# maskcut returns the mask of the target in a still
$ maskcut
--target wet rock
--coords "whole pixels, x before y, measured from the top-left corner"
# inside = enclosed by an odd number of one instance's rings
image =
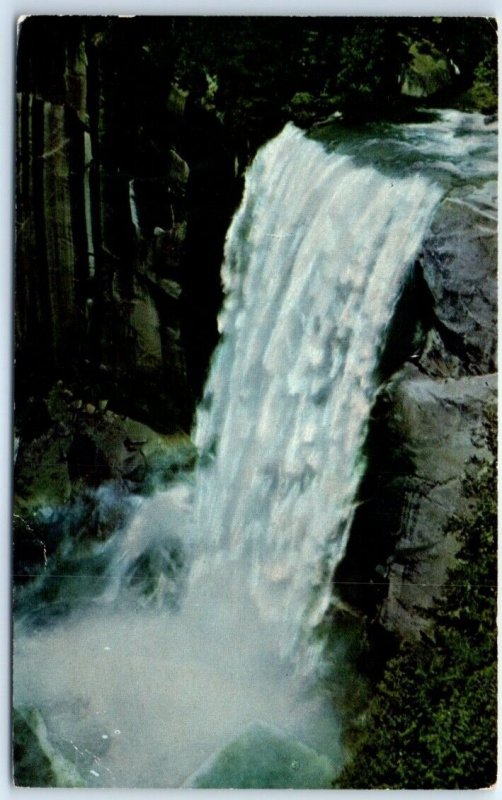
[[[402,635],[418,632],[426,623],[426,611],[440,593],[460,544],[447,529],[452,518],[468,515],[472,501],[464,495],[465,480],[494,457],[490,450],[486,414],[496,414],[497,400],[497,375],[491,375],[434,381],[422,376],[410,375],[399,380],[393,389],[393,408],[392,423],[397,429],[410,458],[411,470],[406,479],[399,530],[395,548],[387,563],[388,596],[382,607],[380,615],[383,626]]]
[[[31,437],[22,436],[19,441],[14,473],[14,513],[26,523],[17,525],[19,545],[30,543],[32,539],[30,527],[44,510],[65,506],[75,494],[96,488],[105,482],[111,482],[127,491],[149,493],[166,484],[181,471],[191,469],[195,463],[196,451],[189,437],[181,433],[169,436],[159,434],[147,425],[111,411],[107,404],[99,402],[89,404],[75,398],[62,384],[51,389],[38,417],[40,424],[34,425]],[[38,533],[29,548],[41,553]]]
[[[301,789],[324,789],[331,788],[336,775],[336,770],[328,758],[281,731],[263,723],[254,723],[238,737],[208,760],[202,767],[182,785],[186,788],[228,788],[247,789],[260,788],[271,789],[275,788],[284,789],[290,788]]]
[[[37,709],[29,707],[21,707],[13,710],[13,754],[14,782],[17,787],[55,787],[64,788],[86,787],[85,783],[75,766],[63,756],[51,742],[45,723],[40,713]]]
[[[409,364],[387,387],[380,401],[378,430],[374,429],[371,447],[369,472],[364,483],[346,556],[336,575],[342,596],[363,610],[374,622],[378,621],[385,630],[400,637],[414,637],[432,621],[428,613],[441,591],[460,544],[449,531],[450,520],[472,513],[474,499],[466,496],[464,488],[466,479],[494,457],[490,440],[490,419],[494,418],[497,406],[497,375],[468,376],[438,380],[420,374],[418,369]]]
[[[474,188],[458,197],[453,194],[444,201],[435,216],[430,233],[424,244],[422,263],[424,276],[431,293],[437,333],[446,352],[461,363],[464,375],[496,372],[497,328],[497,267],[496,186],[490,181],[481,188]],[[427,349],[421,358],[421,365],[425,372],[435,372],[434,355]]]
[[[14,513],[13,518],[12,532],[13,556],[13,565],[14,583],[20,584],[42,572],[45,568],[49,557],[57,546],[57,538],[53,536],[52,541],[43,519],[35,515],[23,516],[19,513]]]
[[[67,450],[69,442],[69,437],[60,434],[55,426],[31,441],[20,439],[14,474],[15,510],[22,514],[37,508],[61,505],[68,501],[71,495],[71,482],[67,460]]]
[[[166,608],[178,608],[180,595],[184,587],[184,580],[186,576],[186,556],[183,543],[167,539],[164,541],[155,543],[145,550],[130,564],[124,577],[124,585],[128,587],[138,599],[138,604],[145,607]]]

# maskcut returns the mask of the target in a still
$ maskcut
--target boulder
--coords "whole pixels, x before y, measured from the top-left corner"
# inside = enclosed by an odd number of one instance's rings
[[[466,480],[485,463],[493,459],[489,443],[487,415],[497,413],[497,375],[487,375],[438,381],[419,375],[406,373],[393,387],[393,412],[391,424],[397,428],[410,457],[411,471],[406,477],[400,522],[395,549],[387,564],[388,595],[380,611],[380,618],[384,627],[403,636],[419,631],[427,623],[427,611],[441,591],[460,544],[449,530],[449,523],[455,517],[469,515],[473,499],[467,497],[464,489]]]
[[[175,473],[192,467],[195,459],[195,449],[189,437],[181,433],[168,436],[157,433],[148,426],[107,409],[97,409],[89,404],[78,410],[78,400],[69,404],[74,413],[71,423],[63,426],[57,418],[53,418],[49,428],[41,435],[31,440],[20,439],[15,469],[16,509],[30,512],[37,508],[62,505],[68,501],[73,491],[80,486],[95,487],[106,481],[116,481],[135,491],[146,491],[169,480]]]
[[[253,724],[240,735],[221,750],[216,753],[195,773],[186,780],[183,787],[193,788],[284,789],[327,789],[332,787],[336,774],[334,766],[327,756],[318,753],[282,731],[258,722]]]
[[[425,280],[431,293],[436,336],[440,336],[442,347],[447,359],[458,358],[463,374],[482,374],[496,371],[497,329],[497,236],[496,183],[488,181],[481,187],[472,187],[458,196],[453,191],[438,209],[423,248],[421,261]],[[431,347],[425,348],[420,363],[423,370],[437,375],[437,350],[431,354]],[[442,374],[452,374],[447,365]]]
[[[454,73],[454,69],[447,57],[425,40],[411,43],[409,50],[409,62],[404,70],[402,78],[401,89],[402,94],[415,98],[426,97],[451,84]]]
[[[86,785],[75,766],[62,755],[50,740],[46,725],[40,713],[37,709],[29,707],[21,707],[13,709],[14,784],[18,787],[33,787],[84,788]]]
[[[349,546],[345,562],[338,572],[338,579],[365,582],[357,597],[355,593],[350,599],[375,615],[385,630],[404,638],[415,636],[430,623],[428,612],[441,591],[460,544],[449,530],[452,519],[470,514],[476,499],[467,496],[465,490],[466,480],[493,458],[490,441],[490,417],[495,417],[497,406],[497,375],[468,376],[438,380],[420,374],[418,369],[409,365],[388,385],[383,400],[382,427],[378,441],[390,443],[390,453],[381,452],[375,456],[378,468],[364,488],[366,494],[356,516],[353,541]],[[365,552],[368,563],[365,573],[365,557],[359,558]]]

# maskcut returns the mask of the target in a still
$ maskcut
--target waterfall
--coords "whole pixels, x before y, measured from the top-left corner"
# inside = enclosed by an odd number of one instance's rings
[[[196,419],[195,442],[202,456],[195,487],[195,527],[201,535],[193,575],[206,572],[205,581],[220,564],[228,582],[230,574],[247,602],[256,604],[256,613],[275,621],[282,655],[300,647],[307,672],[312,668],[315,646],[310,633],[321,621],[331,600],[333,571],[344,550],[363,464],[361,454],[377,386],[375,375],[388,326],[411,265],[442,191],[419,175],[402,178],[384,176],[371,166],[359,167],[349,155],[327,154],[319,144],[308,140],[291,124],[281,134],[260,151],[247,175],[243,201],[228,232],[223,277],[226,300],[218,322],[222,338]]]
[[[141,501],[128,526],[98,548],[100,558],[109,560],[104,590],[61,622],[41,630],[21,628],[16,635],[14,686],[16,704],[37,705],[57,746],[77,764],[89,786],[178,787],[201,762],[255,721],[277,726],[339,762],[343,759],[338,723],[329,698],[316,691],[315,679],[324,659],[318,629],[332,601],[332,574],[344,551],[364,464],[363,450],[370,414],[378,390],[377,369],[394,309],[443,189],[421,174],[383,172],[349,153],[332,153],[288,124],[280,135],[261,149],[246,176],[244,197],[228,232],[223,273],[225,300],[219,319],[220,339],[193,431],[200,458],[194,474]],[[155,588],[156,608],[146,608],[122,586],[143,553],[156,553],[163,570]],[[162,606],[162,595],[171,597],[179,551],[189,560],[189,572],[176,614]],[[67,577],[69,597],[81,590],[75,575]]]

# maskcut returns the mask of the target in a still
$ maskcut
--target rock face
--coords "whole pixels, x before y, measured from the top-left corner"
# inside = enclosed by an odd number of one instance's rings
[[[190,122],[195,102],[176,86],[168,35],[165,44],[157,40],[150,24],[143,37],[126,24],[109,25],[97,18],[54,18],[26,20],[21,27],[17,103],[17,178],[16,391],[18,407],[27,399],[35,382],[42,396],[57,379],[93,386],[96,401],[106,396],[115,410],[143,420],[168,433],[190,425],[196,395],[217,335],[215,318],[219,302],[219,274],[224,236],[233,210],[236,186],[232,152],[226,151],[221,126],[211,140],[207,135],[207,125],[194,129]],[[204,352],[193,354],[193,334],[185,332],[185,320],[196,320],[202,306],[213,322],[203,321]],[[199,219],[206,219],[207,236],[198,225]],[[165,75],[165,83],[159,82],[159,62]],[[193,286],[203,286],[199,298]],[[206,114],[218,128],[216,116]],[[194,146],[199,136],[204,146]]]
[[[496,371],[497,335],[497,233],[496,182],[487,182],[481,187],[474,188],[458,197],[447,198],[439,209],[424,247],[421,261],[424,277],[431,293],[435,325],[420,361],[423,370],[434,376],[453,374],[483,374]],[[441,365],[438,350],[438,336],[442,341],[441,349],[450,356],[450,365]],[[453,368],[452,355],[457,361]]]
[[[427,620],[426,612],[440,593],[459,546],[458,542],[448,530],[448,523],[455,517],[468,517],[473,500],[464,495],[464,481],[494,456],[490,451],[486,415],[495,415],[497,404],[497,379],[495,375],[438,380],[433,380],[405,369],[388,390],[393,413],[388,422],[403,443],[411,469],[392,475],[385,491],[400,483],[404,490],[404,506],[401,512],[398,529],[390,532],[396,542],[392,554],[384,570],[385,579],[389,582],[389,592],[380,609],[380,620],[386,629],[404,636],[422,629]]]
[[[426,289],[420,298],[424,305],[422,325],[427,321],[421,347],[383,388],[376,406],[368,443],[368,470],[360,491],[360,501],[346,555],[335,576],[342,599],[353,604],[386,631],[401,638],[414,637],[434,619],[429,613],[447,578],[460,544],[449,531],[449,522],[458,517],[468,518],[475,501],[464,489],[470,476],[495,457],[493,440],[497,407],[496,351],[497,347],[497,290],[496,185],[487,181],[460,194],[447,197],[438,209],[418,263]]]

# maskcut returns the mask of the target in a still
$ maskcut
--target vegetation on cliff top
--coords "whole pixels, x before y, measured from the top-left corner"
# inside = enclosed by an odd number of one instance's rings
[[[86,39],[114,60],[118,84],[127,79],[130,101],[144,105],[153,99],[161,108],[163,93],[166,99],[172,83],[220,114],[235,133],[265,139],[289,118],[308,124],[337,110],[353,120],[407,115],[417,99],[429,97],[441,104],[494,113],[497,107],[497,35],[495,19],[469,17],[392,18],[380,17],[198,17],[137,17],[131,20],[113,17],[30,17],[22,24],[20,44],[19,81],[47,82],[49,94],[56,94],[62,78],[61,66],[67,48],[77,48],[84,26]],[[412,79],[425,89],[412,97],[403,98],[403,86]],[[39,65],[29,75],[30,63]],[[24,49],[31,56],[25,60]]]

